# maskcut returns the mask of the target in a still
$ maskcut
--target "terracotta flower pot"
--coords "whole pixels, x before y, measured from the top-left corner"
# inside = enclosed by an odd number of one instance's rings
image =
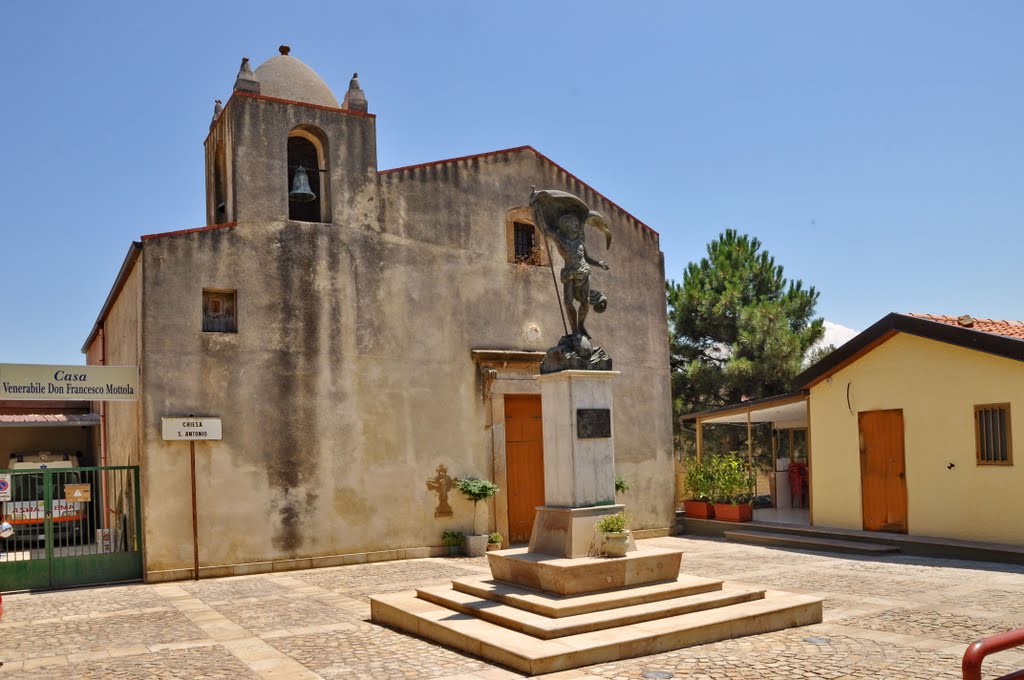
[[[711,519],[715,518],[715,506],[708,502],[693,500],[685,500],[684,505],[685,517],[704,519]]]
[[[749,503],[731,504],[727,503],[715,503],[714,508],[715,518],[722,521],[741,522],[752,521],[752,505]]]

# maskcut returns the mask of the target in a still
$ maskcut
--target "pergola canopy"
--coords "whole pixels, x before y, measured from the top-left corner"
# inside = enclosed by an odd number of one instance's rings
[[[807,409],[807,395],[800,393],[789,393],[745,402],[682,416],[681,421],[695,420],[698,425],[709,424],[726,424],[771,423],[777,429],[806,428],[808,424]]]

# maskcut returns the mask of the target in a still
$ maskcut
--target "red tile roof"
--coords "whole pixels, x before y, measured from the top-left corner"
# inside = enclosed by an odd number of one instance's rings
[[[1001,320],[982,318],[973,318],[968,315],[955,316],[910,313],[909,316],[930,320],[972,330],[996,334],[1013,338],[1024,339],[1024,321]]]

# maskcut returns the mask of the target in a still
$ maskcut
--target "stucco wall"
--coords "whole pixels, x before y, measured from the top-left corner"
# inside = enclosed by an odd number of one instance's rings
[[[103,343],[104,363],[110,366],[141,366],[141,333],[139,322],[142,303],[142,262],[138,259],[127,277],[120,293],[112,305],[104,321],[102,334],[99,339]],[[106,465],[136,465],[140,463],[139,436],[140,401],[108,401],[103,403],[102,410],[106,431]]]
[[[1024,544],[1024,528],[1013,510],[1024,481],[1020,462],[1012,466],[988,466],[976,464],[974,404],[1011,403],[1011,430],[1018,438],[1024,426],[1024,366],[1020,362],[900,333],[810,390],[813,513],[814,525],[862,529],[861,484],[857,412],[888,409],[903,409],[908,515],[908,534]],[[849,384],[850,406],[846,403]]]
[[[324,185],[329,188],[332,222],[336,224],[364,225],[376,217],[376,206],[356,199],[367,185],[372,186],[376,180],[376,151],[375,118],[368,116],[308,106],[289,105],[252,97],[235,96],[230,99],[207,140],[208,212],[211,224],[230,220],[246,223],[287,218],[288,212],[287,181],[287,143],[289,132],[299,126],[313,127],[325,132],[327,168]],[[226,144],[225,161],[227,210],[222,220],[217,214],[211,198],[213,185],[209,176],[213,171],[217,142]],[[372,201],[373,192],[363,195]]]
[[[606,259],[612,267],[606,272],[595,267],[590,284],[609,295],[608,310],[601,315],[591,311],[586,324],[596,343],[607,349],[621,375],[613,384],[617,471],[631,483],[632,489],[617,500],[627,505],[637,528],[670,527],[674,511],[671,445],[671,407],[663,262],[657,236],[582,183],[525,149],[383,174],[382,181],[385,232],[408,240],[419,251],[440,253],[430,268],[458,288],[458,300],[440,300],[440,317],[451,314],[459,330],[447,342],[457,356],[464,356],[466,348],[546,350],[564,333],[558,305],[562,285],[554,286],[549,267],[519,267],[509,263],[503,238],[507,211],[527,205],[531,186],[573,192],[608,219],[614,239],[610,250],[606,250],[603,233],[588,229],[587,251],[596,259]],[[540,339],[530,343],[525,332],[532,324],[540,328]],[[561,266],[561,258],[552,246],[556,276]],[[447,263],[457,255],[459,265],[450,269]]]

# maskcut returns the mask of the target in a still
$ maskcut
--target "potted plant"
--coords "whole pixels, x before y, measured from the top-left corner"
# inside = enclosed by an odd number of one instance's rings
[[[467,554],[471,556],[479,556],[485,554],[488,535],[487,503],[480,504],[480,501],[484,501],[492,497],[500,490],[498,486],[490,481],[477,478],[465,478],[455,480],[455,488],[474,503],[474,534],[466,537]]]
[[[464,533],[457,531],[444,531],[442,534],[442,541],[444,545],[448,546],[449,552],[449,556],[459,555],[464,539]]]
[[[595,529],[603,534],[601,553],[613,557],[624,557],[627,551],[629,534],[628,533],[629,515],[624,511],[620,511],[614,514],[604,515],[595,525]]]
[[[491,532],[488,537],[487,548],[488,551],[501,549],[503,538],[500,533],[496,532]]]
[[[716,519],[737,522],[750,521],[752,517],[752,503],[756,479],[756,472],[751,462],[736,452],[731,452],[725,455],[714,458],[712,465],[714,481],[714,510]]]
[[[684,501],[685,517],[704,519],[715,519],[715,511],[712,501],[715,492],[713,471],[710,463],[706,458],[700,461],[694,457],[689,459],[683,481],[684,495],[689,499]]]

